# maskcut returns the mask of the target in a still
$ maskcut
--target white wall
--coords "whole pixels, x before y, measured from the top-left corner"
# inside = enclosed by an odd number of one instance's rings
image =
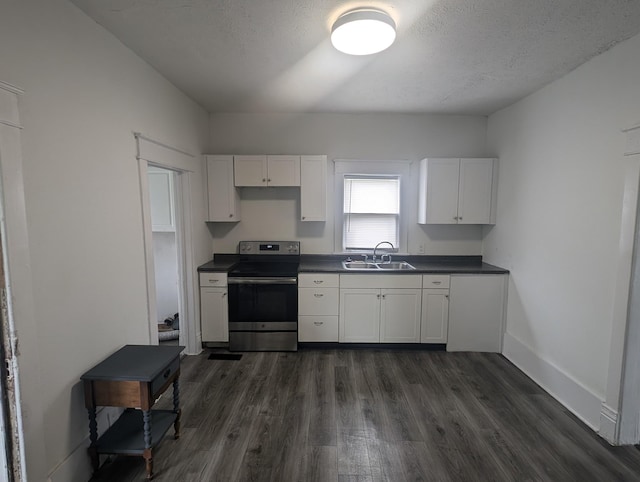
[[[89,432],[79,375],[126,343],[149,343],[141,211],[134,131],[196,154],[203,152],[208,135],[208,114],[179,91],[92,20],[68,2],[61,0],[4,1],[0,14],[0,79],[26,90],[20,100],[26,205],[37,325],[37,340],[20,339],[20,344],[36,343],[40,365],[20,359],[21,383],[27,387],[37,386],[45,422],[41,429],[47,456],[39,459],[27,451],[31,480],[43,480],[40,475],[50,473],[53,480],[88,480],[88,458],[82,445]],[[204,185],[197,184],[193,199],[195,218],[195,254],[198,264],[211,259],[210,237],[204,224]],[[68,458],[73,451],[79,456],[71,462]]]
[[[212,114],[209,152],[215,154],[327,154],[329,161],[328,197],[329,199],[327,223],[303,223],[299,221],[299,188],[241,188],[241,222],[237,224],[225,223],[210,223],[209,228],[214,238],[214,252],[236,252],[238,241],[245,239],[300,239],[303,253],[334,253],[333,188],[333,159],[385,160],[406,160],[417,161],[425,157],[480,157],[485,156],[486,118],[481,116],[407,115],[393,114],[326,114]],[[411,190],[414,200],[409,217],[409,252],[417,254],[419,245],[424,245],[426,254],[477,255],[481,253],[482,232],[479,226],[426,226],[417,224],[417,191],[418,179],[416,174]],[[413,171],[418,172],[417,162]]]
[[[592,412],[605,395],[609,357],[624,183],[624,135],[620,130],[640,123],[640,36],[636,36],[588,62],[566,76],[519,102],[491,116],[488,125],[488,153],[500,157],[497,225],[486,232],[484,251],[485,260],[511,270],[507,319],[507,341],[511,340],[515,362],[544,385],[551,386],[555,377],[565,376],[576,387],[576,393],[560,386],[553,390],[566,391],[555,394],[591,425],[598,429],[597,415]],[[577,395],[582,389],[594,400],[583,406]]]

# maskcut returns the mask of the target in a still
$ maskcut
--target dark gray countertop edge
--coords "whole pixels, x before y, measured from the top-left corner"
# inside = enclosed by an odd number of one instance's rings
[[[432,274],[437,273],[460,274],[508,274],[509,270],[483,262],[481,256],[442,256],[420,255],[410,255],[408,256],[394,256],[393,260],[404,260],[412,264],[417,269],[408,271],[384,272],[388,274]],[[299,273],[312,272],[320,272],[344,274],[362,274],[366,271],[355,271],[343,269],[341,262],[347,257],[344,255],[302,255],[299,269]],[[216,254],[213,260],[198,267],[198,272],[228,272],[239,260],[239,256],[235,254]],[[367,270],[367,274],[373,274]]]

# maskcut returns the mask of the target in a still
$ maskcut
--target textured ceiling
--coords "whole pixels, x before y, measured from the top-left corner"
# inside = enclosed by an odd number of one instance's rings
[[[185,93],[212,112],[377,112],[491,114],[558,78],[617,43],[640,32],[640,0],[407,0],[359,2],[330,0],[73,0],[74,4],[117,37]],[[364,5],[383,9],[395,19],[399,30],[396,43],[383,53],[355,58],[335,51],[328,40],[333,20],[346,11]]]

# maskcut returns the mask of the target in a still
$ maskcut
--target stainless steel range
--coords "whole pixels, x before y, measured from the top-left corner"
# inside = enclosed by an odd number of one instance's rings
[[[300,243],[296,241],[241,241],[239,245],[240,261],[228,274],[229,310],[229,351],[297,351],[297,313],[298,309],[297,286],[297,274],[300,257]]]

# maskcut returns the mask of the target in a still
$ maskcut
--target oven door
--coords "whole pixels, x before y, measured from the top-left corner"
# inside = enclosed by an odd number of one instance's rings
[[[297,279],[292,277],[230,278],[228,279],[229,309],[229,347],[231,351],[297,350],[297,318],[298,314]]]

